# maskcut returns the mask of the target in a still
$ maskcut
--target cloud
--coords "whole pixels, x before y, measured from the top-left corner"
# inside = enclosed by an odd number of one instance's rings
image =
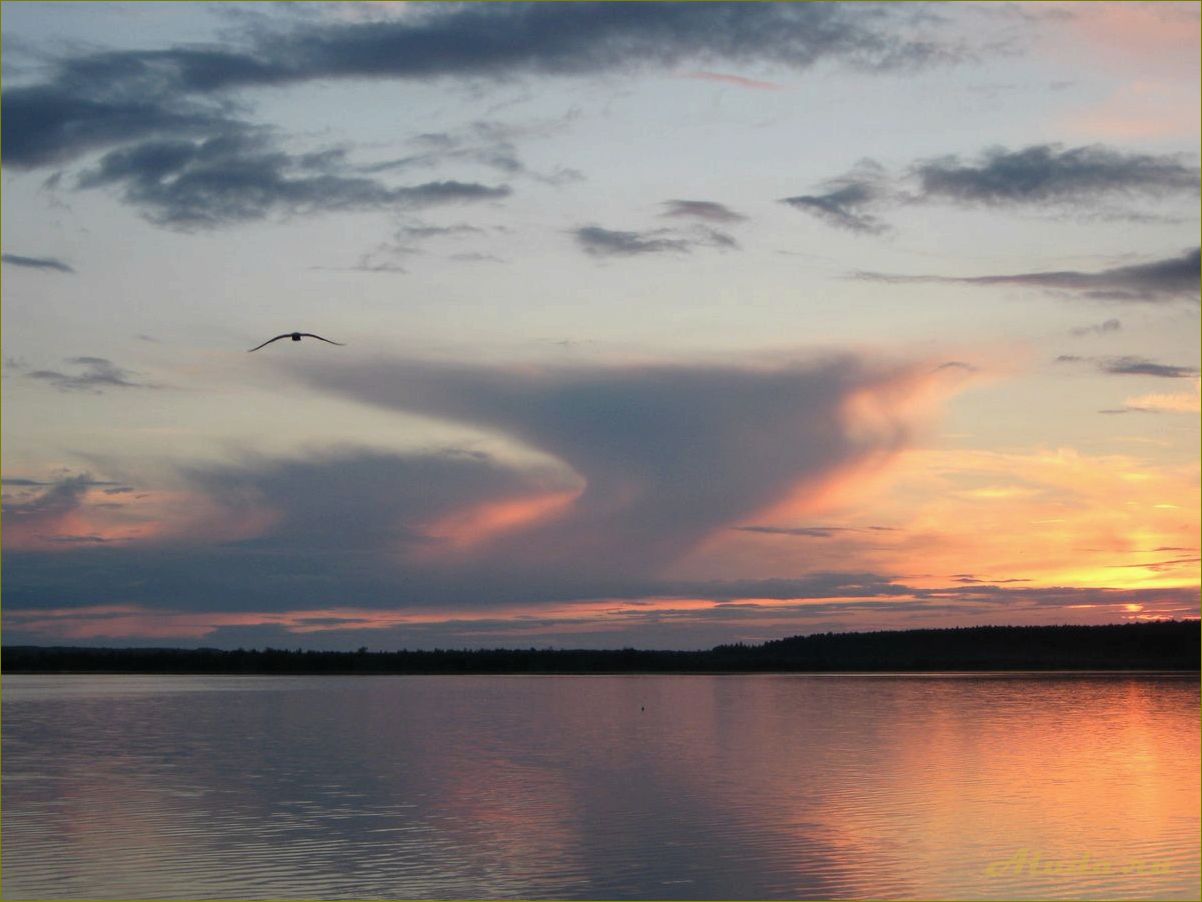
[[[110,388],[158,388],[162,386],[135,380],[136,373],[118,366],[105,358],[85,356],[65,359],[67,363],[75,365],[81,371],[74,373],[65,373],[53,370],[37,370],[24,373],[28,378],[41,380],[64,392],[87,391],[99,394]]]
[[[781,199],[781,202],[818,217],[831,225],[850,231],[867,234],[879,234],[888,230],[887,226],[876,217],[868,213],[866,209],[879,204],[888,197],[885,170],[872,160],[862,160],[849,174],[824,182],[821,187],[824,193],[801,195]]]
[[[813,538],[830,538],[837,533],[852,532],[867,532],[896,531],[891,527],[877,526],[857,527],[820,526],[812,527],[783,527],[756,525],[731,527],[739,531],[765,534]]]
[[[87,473],[72,477],[68,474],[64,474],[62,478],[55,481],[35,480],[23,477],[3,477],[1,481],[9,486],[32,487],[45,487],[62,485],[65,481],[69,481],[72,485],[90,487],[115,486],[119,488],[105,489],[106,493],[121,493],[133,490],[119,482],[94,480]]]
[[[152,222],[178,228],[210,227],[265,218],[270,215],[322,211],[391,208],[412,209],[442,204],[500,199],[512,193],[508,187],[449,181],[434,182],[393,188],[370,178],[341,176],[327,170],[314,173],[311,160],[274,149],[267,137],[248,133],[230,133],[200,141],[152,141],[112,151],[104,156],[97,167],[85,171],[78,180],[81,188],[122,185],[125,201],[140,208]]]
[[[707,648],[736,641],[760,642],[798,633],[946,626],[948,616],[963,625],[1115,622],[1122,619],[1197,617],[1197,587],[1158,589],[1053,588],[1039,589],[992,584],[958,584],[934,590],[916,589],[873,573],[823,573],[802,580],[748,581],[689,585],[702,593],[642,600],[606,600],[603,611],[595,604],[559,606],[514,617],[510,612],[456,611],[410,613],[351,607],[230,611],[159,610],[146,605],[118,604],[20,609],[6,603],[4,628],[12,643],[164,644],[226,648],[301,647],[345,650],[365,645],[373,649],[546,647],[575,648]],[[703,597],[707,585],[714,599]]]
[[[45,489],[28,497],[16,498],[4,495],[3,509],[6,543],[12,548],[18,548],[30,541],[58,538],[71,538],[72,516],[80,507],[89,489],[95,486],[116,484],[94,481],[89,474],[84,473],[74,476],[66,476],[56,482],[46,482],[17,478],[7,478],[3,480],[6,486],[35,487]]]
[[[168,85],[151,85],[151,60],[116,52],[65,62],[55,79],[47,84],[4,89],[3,93],[4,118],[0,124],[0,141],[4,148],[4,165],[23,170],[65,163],[89,151],[162,135],[183,136],[203,136],[226,131],[238,124],[225,116],[215,104],[198,104]],[[88,68],[102,69],[95,79],[88,78]]]
[[[520,158],[516,142],[524,138],[546,138],[564,130],[578,114],[572,111],[562,117],[524,124],[507,123],[490,120],[478,120],[460,129],[452,131],[420,134],[412,138],[409,143],[416,146],[416,152],[406,156],[359,166],[355,170],[367,174],[415,168],[435,168],[457,163],[472,164],[495,170],[508,177],[523,176],[545,184],[560,185],[584,179],[584,175],[575,169],[559,167],[549,172],[532,171]]]
[[[687,200],[668,200],[662,204],[668,208],[661,216],[669,217],[693,218],[711,222],[730,223],[742,221],[748,218],[736,212],[725,205],[711,201]]]
[[[978,367],[965,361],[951,360],[938,364],[934,369],[937,371],[957,371],[965,373],[974,373],[979,371]]]
[[[671,254],[688,253],[697,248],[711,248],[721,250],[739,249],[739,244],[732,235],[708,225],[696,224],[689,227],[652,229],[641,231],[624,231],[607,229],[592,225],[576,228],[572,233],[581,249],[592,257],[627,257],[666,253]],[[719,204],[690,201],[668,201],[669,204],[686,205],[663,215],[715,221],[727,214],[727,219],[740,217]]]
[[[1198,413],[1202,408],[1202,380],[1195,379],[1192,391],[1173,393],[1155,393],[1138,396],[1127,400],[1125,410],[1161,413]]]
[[[998,148],[988,149],[973,163],[963,163],[954,155],[916,165],[914,171],[919,181],[922,200],[949,200],[957,203],[994,205],[1092,202],[1103,196],[1140,194],[1158,197],[1186,192],[1198,193],[1198,168],[1184,165],[1177,156],[1127,153],[1098,145],[1064,149],[1059,145],[1045,143],[1014,151]]]
[[[1122,326],[1121,321],[1116,318],[1112,318],[1106,320],[1101,323],[1083,327],[1075,328],[1070,330],[1070,334],[1077,337],[1082,337],[1092,335],[1100,335],[1121,330]]]
[[[762,90],[773,91],[782,90],[783,86],[778,83],[752,79],[741,76],[731,74],[706,71],[694,71],[682,75],[682,77],[692,79],[713,81],[753,90]]]
[[[72,273],[76,272],[71,266],[54,258],[37,258],[5,253],[0,256],[4,263],[24,267],[46,270],[52,270],[67,273]]]
[[[711,532],[781,500],[783,493],[902,447],[910,434],[904,418],[887,419],[861,435],[847,419],[845,405],[852,396],[890,392],[903,384],[916,386],[926,378],[904,368],[880,370],[855,357],[770,369],[705,366],[661,366],[504,369],[385,359],[355,367],[310,370],[301,376],[318,388],[386,408],[464,422],[484,430],[501,432],[560,461],[583,482],[583,491],[560,521],[498,545],[499,561],[527,560],[527,566],[595,574],[653,571]]]
[[[272,513],[272,524],[265,534],[233,543],[239,548],[328,557],[359,552],[403,557],[408,549],[446,542],[435,524],[448,514],[465,508],[511,502],[570,489],[574,484],[561,471],[511,467],[483,453],[453,449],[402,455],[348,447],[294,459],[247,458],[224,466],[195,466],[182,471],[186,481],[221,509],[220,519],[235,519],[250,509],[264,509]]]
[[[1199,275],[1202,256],[1197,247],[1177,256],[1147,263],[1112,268],[1095,272],[1067,271],[1053,271],[967,277],[931,275],[907,275],[859,272],[853,274],[853,278],[890,283],[942,283],[976,285],[1012,285],[1027,286],[1058,294],[1098,300],[1153,303],[1160,303],[1199,298]],[[1096,330],[1111,331],[1118,328],[1118,320],[1109,320]]]
[[[351,605],[378,610],[464,610],[701,592],[724,599],[743,588],[739,583],[664,581],[664,571],[706,539],[797,493],[817,492],[831,481],[879,467],[910,441],[905,400],[926,387],[929,366],[884,366],[851,356],[764,368],[699,365],[556,367],[467,366],[385,358],[295,373],[315,388],[386,409],[457,421],[485,432],[501,434],[542,455],[543,465],[517,464],[472,451],[435,451],[402,455],[346,447],[289,459],[245,457],[224,465],[200,464],[180,470],[181,491],[142,510],[157,519],[138,536],[102,545],[84,541],[5,550],[5,610],[90,602],[198,610],[299,610]],[[78,536],[116,534],[92,526],[53,533]],[[757,590],[785,593],[785,584],[763,583]],[[794,585],[818,592],[822,579]],[[852,592],[846,576],[836,579],[842,592]]]
[[[784,198],[782,202],[819,217],[836,227],[868,234],[885,232],[889,228],[871,212],[876,207],[900,203],[919,205],[949,202],[966,206],[1021,207],[1051,210],[1068,208],[1077,213],[1136,221],[1164,221],[1162,217],[1131,209],[1107,207],[1106,203],[1136,197],[1160,199],[1198,193],[1199,169],[1185,164],[1180,156],[1130,153],[1098,144],[1066,149],[1057,144],[1042,144],[1015,150],[991,147],[969,163],[954,155],[917,162],[901,173],[890,173],[871,160],[862,161],[848,174],[821,184],[819,192]]]
[[[440,5],[422,9],[416,15],[362,23],[304,23],[283,30],[262,26],[248,30],[244,44],[227,48],[188,46],[94,53],[64,58],[43,83],[10,87],[3,92],[4,164],[21,169],[63,163],[91,150],[150,139],[214,136],[240,124],[231,115],[231,96],[243,89],[336,78],[429,80],[442,77],[490,79],[527,75],[571,76],[678,66],[686,61],[773,62],[798,70],[829,60],[868,70],[903,70],[958,58],[961,49],[950,41],[941,41],[928,21],[919,37],[906,37],[906,27],[919,17],[908,9],[879,8],[871,16],[841,5],[793,4],[711,4],[688,8],[666,3],[628,4],[549,4]]]
[[[315,269],[342,269],[352,271],[380,273],[408,273],[403,261],[426,253],[424,245],[442,240],[486,236],[489,230],[466,223],[447,226],[432,225],[413,218],[396,227],[392,241],[382,242],[361,255],[356,264],[350,267],[311,267]],[[465,252],[467,262],[499,258],[482,252]]]
[[[1065,354],[1057,357],[1054,362],[1069,364],[1091,362],[1103,373],[1114,375],[1140,375],[1164,378],[1188,378],[1197,377],[1200,372],[1196,369],[1173,365],[1162,364],[1135,356],[1099,357],[1086,357]],[[1105,412],[1127,412],[1110,410]],[[1128,406],[1128,410],[1137,409]]]
[[[1198,370],[1180,366],[1161,364],[1138,357],[1130,356],[1103,358],[1098,365],[1102,372],[1118,375],[1144,375],[1165,378],[1183,378],[1194,377],[1198,376]]]
[[[656,230],[645,232],[609,230],[596,226],[578,227],[573,233],[580,247],[587,253],[595,257],[632,256],[650,254],[687,252],[690,248],[690,243],[685,239],[665,236],[672,234],[667,230]]]

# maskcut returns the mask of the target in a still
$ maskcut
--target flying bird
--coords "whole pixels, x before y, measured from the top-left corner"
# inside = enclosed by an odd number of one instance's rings
[[[344,346],[344,343],[335,342],[312,333],[290,332],[292,333],[284,333],[266,341],[254,348],[249,349],[248,352],[252,352],[280,339],[289,338],[295,342],[299,342],[302,337],[311,337],[335,345]]]

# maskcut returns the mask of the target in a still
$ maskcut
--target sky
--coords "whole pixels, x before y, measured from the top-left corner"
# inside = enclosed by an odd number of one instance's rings
[[[486,3],[3,3],[0,131],[3,189],[3,641],[9,644],[316,648],[605,647],[700,648],[814,632],[1003,624],[1104,623],[1199,616],[1199,3]],[[278,341],[248,355],[259,342],[295,329],[343,343]]]

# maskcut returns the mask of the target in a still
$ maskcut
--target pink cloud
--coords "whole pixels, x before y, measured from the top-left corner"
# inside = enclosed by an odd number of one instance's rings
[[[756,80],[736,75],[706,71],[694,71],[682,75],[683,78],[720,82],[751,90],[765,90],[772,91],[783,90],[784,86],[778,83]]]
[[[1075,134],[1094,139],[1138,139],[1197,136],[1202,129],[1197,86],[1166,80],[1138,79],[1119,86],[1103,101],[1067,118],[1064,125]]]

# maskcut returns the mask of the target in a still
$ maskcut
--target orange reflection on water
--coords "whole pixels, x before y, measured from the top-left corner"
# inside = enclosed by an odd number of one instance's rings
[[[1180,702],[1182,694],[1198,697],[1193,681],[1162,684],[1132,680],[1118,692],[1113,679],[1049,678],[1033,676],[986,677],[973,681],[975,707],[963,705],[962,684],[930,679],[921,692],[895,691],[885,682],[880,691],[897,696],[893,717],[879,729],[884,745],[861,752],[854,795],[864,804],[847,804],[843,793],[824,807],[823,822],[863,855],[890,848],[900,871],[923,875],[917,894],[923,898],[964,898],[967,891],[985,897],[1104,897],[1116,875],[995,874],[992,883],[981,879],[990,863],[1007,860],[1021,849],[1039,853],[1045,860],[1091,859],[1109,863],[1158,862],[1168,885],[1179,886],[1197,880],[1198,773],[1187,764],[1198,758],[1198,713]],[[865,897],[885,897],[893,878],[881,884],[860,887]],[[1163,883],[1146,885],[1147,897],[1159,897]],[[902,815],[901,822],[880,817],[886,811]],[[911,679],[904,685],[909,691],[922,683]]]

